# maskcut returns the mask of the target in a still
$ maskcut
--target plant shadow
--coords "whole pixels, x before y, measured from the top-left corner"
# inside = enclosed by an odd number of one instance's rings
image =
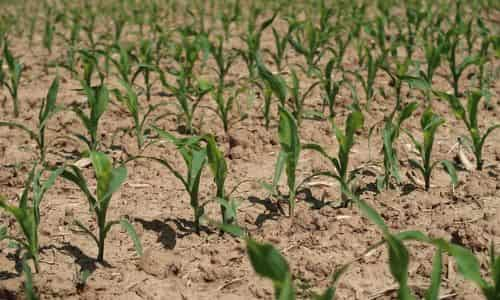
[[[9,300],[15,300],[20,298],[16,295],[16,292],[8,290],[8,289],[0,287],[0,299]]]
[[[404,184],[401,189],[401,196],[406,196],[413,192],[414,191],[418,189],[418,187],[416,185],[407,183],[408,184]]]
[[[15,273],[7,271],[0,271],[0,281],[7,280],[21,276],[20,275],[20,273]],[[0,299],[4,299],[2,298],[0,297]],[[0,294],[1,296],[1,291]]]
[[[176,226],[177,232],[176,237],[179,238],[183,238],[190,235],[194,234],[198,234],[195,229],[195,224],[193,221],[182,218],[168,218],[164,221],[166,222],[173,222]],[[210,230],[211,229],[206,226],[202,225],[200,225],[200,233],[203,232],[210,235],[214,233],[214,231]]]
[[[99,263],[96,258],[91,257],[85,254],[79,247],[75,246],[68,242],[63,242],[62,246],[58,247],[50,246],[67,255],[71,256],[75,259],[75,263],[80,267],[80,272],[86,271],[92,274],[97,269],[98,263],[107,268],[113,267],[109,263],[105,261]]]
[[[165,222],[156,219],[150,221],[139,218],[135,218],[134,220],[142,225],[144,229],[156,232],[158,235],[157,242],[159,242],[166,248],[171,250],[175,248],[177,241],[177,236],[176,232],[170,225]]]
[[[248,199],[249,202],[256,205],[260,205],[264,207],[266,211],[264,213],[260,213],[257,217],[254,223],[259,229],[267,221],[272,220],[276,220],[280,216],[285,214],[281,206],[279,201],[273,202],[270,198],[261,199],[257,197],[253,196],[249,196]]]

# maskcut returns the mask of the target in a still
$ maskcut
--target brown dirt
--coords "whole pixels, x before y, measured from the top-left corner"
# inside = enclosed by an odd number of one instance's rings
[[[95,262],[96,246],[88,237],[77,233],[71,225],[74,217],[86,224],[95,224],[82,194],[72,185],[60,179],[42,202],[41,246],[41,273],[35,275],[35,286],[44,299],[272,299],[272,285],[254,274],[246,255],[244,243],[227,235],[221,236],[211,227],[199,235],[192,233],[191,224],[192,214],[187,195],[178,181],[167,170],[152,162],[141,161],[128,164],[128,181],[112,200],[109,219],[128,216],[138,231],[145,250],[143,257],[138,258],[126,233],[118,228],[112,230],[106,242],[106,266]],[[379,136],[375,136],[368,148],[367,129],[358,134],[351,161],[351,167],[373,164],[379,167],[367,169],[360,180],[364,198],[379,211],[393,231],[414,229],[461,244],[472,249],[485,264],[489,242],[500,243],[500,185],[499,181],[500,135],[493,134],[484,149],[484,158],[488,167],[482,172],[459,171],[460,183],[453,193],[444,172],[436,171],[431,192],[425,192],[406,177],[402,188],[378,194],[374,192],[375,175],[382,169]],[[305,296],[313,290],[326,288],[336,267],[355,258],[382,237],[375,226],[362,216],[356,208],[339,209],[328,206],[317,209],[299,197],[296,218],[292,221],[283,214],[257,182],[241,185],[236,194],[244,199],[239,210],[238,220],[256,239],[274,243],[287,258],[293,271],[299,292]],[[249,118],[234,125],[231,133],[236,142],[231,154],[229,188],[246,179],[271,181],[278,148],[275,119],[269,132],[264,129],[260,111],[256,105],[248,111]],[[338,299],[393,299],[395,295],[394,282],[388,270],[386,249],[381,248],[360,259],[341,280],[338,289]],[[27,69],[21,87],[21,116],[17,121],[34,127],[40,100],[48,89],[54,74],[53,69],[46,73],[43,66],[47,58],[46,51],[39,46],[29,48],[24,40],[14,43],[14,52],[21,57]],[[20,191],[29,166],[22,164],[36,156],[29,151],[36,148],[24,133],[0,127],[0,193],[13,200]],[[75,153],[84,150],[84,146],[67,136],[84,130],[71,112],[62,112],[49,123],[48,139],[51,143],[49,157],[51,162],[76,159]],[[0,299],[14,299],[22,294],[22,278],[17,269],[14,251],[2,244],[0,255]],[[434,100],[434,109],[446,117],[447,123],[438,132],[434,154],[436,158],[453,158],[452,148],[458,135],[465,134],[464,126],[454,119],[445,104]],[[433,248],[410,242],[411,261],[410,280],[415,291],[422,291],[429,285]],[[451,262],[446,257],[441,294],[449,294],[449,299],[480,299],[479,292],[469,283],[462,279]],[[327,122],[305,120],[301,129],[302,140],[320,143],[334,154],[337,146]],[[106,146],[110,146],[112,133],[118,128],[131,125],[131,118],[117,105],[111,105],[101,124],[102,139]],[[62,104],[85,101],[75,90],[80,85],[61,69],[62,81],[58,101]],[[314,171],[332,168],[315,154],[303,150],[298,173],[302,179]],[[366,114],[366,129],[380,121],[392,107],[392,100],[377,95],[371,112]],[[199,110],[197,117],[198,123],[203,113],[203,132],[216,133],[219,141],[226,142],[220,123],[212,112]],[[311,188],[312,196],[337,201],[340,191],[334,182],[318,178],[328,183]],[[171,145],[151,147],[147,153],[165,158],[182,168],[181,160]],[[344,89],[338,101],[338,125],[343,123],[352,96]],[[408,150],[409,141],[404,135],[399,142],[403,175],[410,171],[406,158],[413,156]],[[500,121],[498,105],[492,111],[481,111],[481,123],[487,125]],[[202,198],[205,202],[213,196],[214,186],[207,172],[202,183]],[[91,270],[92,274],[83,290],[76,287],[77,273],[83,269]],[[120,136],[115,144],[124,146],[132,154],[135,150],[135,140],[129,136]],[[380,73],[376,85],[391,94],[387,76]],[[174,133],[177,125],[174,117],[160,122],[160,126]],[[219,207],[211,201],[207,206],[208,217],[218,219]],[[14,232],[18,226],[2,212],[0,222]],[[152,102],[176,100],[160,96],[161,87],[156,83]],[[319,107],[320,95],[318,90],[308,100],[308,108]],[[233,78],[247,71],[243,63],[238,63],[231,69]],[[417,131],[421,109],[405,127]],[[11,119],[9,99],[0,110],[3,119]],[[346,57],[346,65],[355,64],[355,53],[351,48]],[[272,35],[264,34],[262,46],[272,48]],[[409,99],[420,99],[418,92],[406,91]],[[448,91],[447,83],[438,78],[436,85]],[[123,151],[116,150],[111,154],[116,159],[124,157]],[[500,93],[498,80],[493,87],[494,96]],[[290,61],[300,61],[290,49]],[[61,53],[56,46],[54,53]],[[207,96],[206,105],[211,105]]]

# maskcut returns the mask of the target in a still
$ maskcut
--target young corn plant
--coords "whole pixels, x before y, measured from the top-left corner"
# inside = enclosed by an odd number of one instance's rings
[[[133,130],[135,134],[137,146],[139,151],[143,150],[146,142],[149,136],[150,129],[149,128],[149,120],[152,114],[160,107],[168,104],[163,102],[155,104],[150,104],[145,112],[142,112],[143,109],[140,104],[137,93],[135,90],[135,88],[128,83],[122,80],[118,81],[126,91],[123,93],[116,89],[113,91],[119,102],[125,105],[126,108],[131,115],[133,120],[134,125]],[[157,121],[166,115],[162,115],[155,118],[154,121]]]
[[[305,101],[310,94],[314,89],[314,88],[322,82],[316,81],[311,84],[305,91],[306,92],[301,93],[300,85],[300,81],[295,70],[292,70],[292,84],[290,88],[289,86],[290,93],[292,112],[294,117],[297,122],[297,126],[300,127],[305,113],[304,109]]]
[[[40,168],[35,164],[30,172],[26,181],[17,207],[7,203],[5,198],[0,197],[0,208],[14,217],[22,230],[23,238],[19,238],[9,235],[5,227],[0,227],[0,240],[6,239],[14,242],[21,250],[25,251],[24,259],[32,259],[37,273],[40,270],[39,263],[39,253],[40,249],[39,240],[39,227],[41,222],[40,217],[40,206],[45,194],[54,184],[58,176],[62,173],[63,169],[61,168],[51,171],[47,180],[42,181],[42,175],[46,169]]]
[[[372,55],[370,50],[366,47],[366,59],[367,57],[366,64],[367,74],[366,79],[359,73],[354,73],[354,74],[358,80],[362,85],[366,98],[366,109],[369,110],[370,108],[371,102],[374,96],[374,91],[375,91],[373,87],[375,82],[376,75],[379,67],[381,63],[380,63],[379,59],[374,59]]]
[[[24,276],[24,290],[25,296],[27,300],[37,300],[39,299],[37,295],[33,286],[33,275],[30,267],[26,260],[22,260],[22,272]]]
[[[235,90],[229,95],[224,95],[224,87],[219,86],[213,90],[212,97],[215,101],[217,107],[215,111],[217,115],[222,122],[224,132],[229,139],[230,137],[231,113],[233,110],[235,104],[237,104],[237,98],[241,91],[241,89]]]
[[[444,49],[444,42],[442,33],[438,37],[436,44],[432,39],[424,40],[424,51],[426,63],[427,66],[425,72],[421,72],[421,77],[425,79],[431,87],[436,70],[440,66],[442,58],[442,53]]]
[[[287,178],[287,183],[289,192],[288,196],[289,212],[290,217],[294,216],[297,189],[296,180],[296,171],[301,150],[301,146],[299,134],[296,121],[292,114],[283,107],[281,105],[279,111],[280,117],[278,131],[280,146],[281,147],[275,167],[275,171],[272,184],[272,189],[273,193],[277,194],[277,187],[280,179],[284,171],[285,171]]]
[[[453,93],[456,98],[461,96],[459,89],[459,81],[461,77],[464,72],[469,66],[476,65],[480,62],[478,56],[467,56],[460,62],[457,61],[457,50],[458,50],[462,35],[462,30],[458,27],[454,27],[447,32],[445,36],[444,47],[444,53],[449,65],[450,72],[452,76],[449,80],[453,88]]]
[[[321,84],[323,90],[325,94],[324,99],[324,103],[326,103],[328,107],[329,115],[329,119],[333,120],[335,113],[335,107],[337,95],[339,94],[341,86],[342,86],[345,80],[342,73],[342,77],[339,81],[333,79],[333,73],[335,66],[337,62],[335,58],[330,59],[325,68]]]
[[[138,63],[138,68],[132,78],[132,82],[134,82],[139,74],[142,74],[144,81],[146,97],[147,101],[151,101],[151,92],[153,84],[151,77],[151,73],[156,70],[155,68],[154,46],[153,41],[149,40],[143,40],[140,45],[138,59],[139,65]]]
[[[45,130],[46,130],[47,123],[54,115],[56,113],[62,109],[56,106],[56,101],[59,88],[59,80],[57,76],[53,81],[50,87],[47,95],[42,101],[38,116],[38,124],[37,129],[33,130],[27,127],[21,123],[12,122],[0,121],[0,127],[5,126],[17,128],[27,133],[36,143],[38,148],[39,154],[39,159],[41,163],[45,165],[46,161],[46,154],[47,150]]]
[[[83,82],[88,86],[93,86],[92,82],[92,78],[96,72],[100,80],[100,84],[102,85],[104,81],[105,77],[104,70],[101,70],[99,63],[99,59],[100,55],[105,55],[101,51],[97,51],[88,49],[80,49],[73,51],[71,48],[68,53],[72,56],[67,57],[67,61],[58,65],[71,72],[72,76],[77,78],[80,77],[79,80]],[[83,71],[82,73],[77,67],[78,63],[81,63]]]
[[[92,151],[90,157],[97,183],[96,192],[92,193],[85,177],[77,166],[71,165],[62,172],[61,176],[65,179],[75,184],[83,193],[86,197],[91,210],[94,213],[97,220],[98,234],[94,234],[91,230],[79,221],[75,219],[75,225],[94,240],[98,248],[97,261],[104,262],[105,241],[109,232],[114,225],[120,224],[123,228],[130,236],[139,255],[142,255],[142,246],[135,230],[132,224],[124,218],[120,220],[108,221],[107,216],[108,210],[112,196],[121,186],[126,179],[127,173],[125,166],[121,166],[114,168],[110,159],[104,153]]]
[[[90,151],[95,151],[98,149],[100,141],[99,142],[98,128],[100,119],[106,110],[109,102],[109,93],[107,87],[103,85],[95,87],[88,86],[83,80],[81,83],[84,92],[87,98],[87,103],[90,109],[89,113],[87,114],[79,107],[75,106],[73,110],[81,121],[87,131],[88,137],[81,134],[76,134],[76,137],[85,143],[88,147]]]
[[[49,8],[46,14],[46,18],[44,27],[43,40],[43,45],[51,55],[52,52],[52,47],[54,38],[55,26],[54,21],[52,15],[52,7],[49,7]]]
[[[433,112],[429,106],[422,115],[420,123],[423,134],[423,142],[418,141],[412,134],[407,131],[405,131],[412,141],[421,159],[421,163],[414,159],[410,159],[410,163],[420,171],[424,179],[424,187],[427,192],[430,187],[430,183],[432,172],[437,165],[441,164],[449,175],[453,186],[455,186],[458,182],[456,171],[453,163],[447,160],[435,161],[434,163],[431,159],[431,156],[435,138],[436,131],[441,125],[445,123],[445,120]]]
[[[181,71],[181,73],[177,75],[176,82],[176,86],[172,85],[166,81],[164,74],[160,72],[160,78],[164,87],[166,87],[176,98],[180,113],[184,121],[183,127],[179,127],[181,132],[188,134],[192,134],[196,131],[193,124],[195,113],[201,101],[206,94],[213,90],[213,85],[208,81],[201,79],[197,81],[195,86],[191,85],[188,75]]]
[[[134,72],[132,70],[133,64],[136,60],[135,56],[132,55],[132,50],[128,47],[122,44],[118,44],[111,47],[111,49],[117,51],[119,55],[118,60],[110,56],[112,52],[109,53],[107,57],[117,69],[120,79],[128,83],[132,82],[132,77],[134,76]]]
[[[258,16],[261,12],[259,8],[253,8],[248,23],[246,32],[241,39],[245,42],[246,46],[246,50],[237,50],[238,52],[245,62],[248,70],[250,80],[254,80],[256,76],[257,68],[257,62],[260,50],[261,38],[262,34],[268,26],[269,26],[273,23],[277,15],[276,11],[271,18],[267,19],[260,24],[259,28],[257,28],[256,20]]]
[[[338,157],[330,156],[321,145],[315,144],[304,144],[302,148],[315,151],[330,161],[333,165],[335,169],[336,173],[328,171],[316,174],[331,177],[338,181],[342,187],[349,187],[356,174],[356,171],[349,172],[349,159],[350,153],[355,141],[354,139],[355,133],[363,127],[364,119],[362,112],[358,109],[356,109],[348,115],[345,125],[345,133],[339,128],[333,125],[337,141],[339,144]],[[349,203],[349,194],[342,190],[342,197],[341,206],[346,207]]]
[[[259,76],[264,83],[264,86],[259,86],[263,90],[264,98],[263,115],[264,113],[265,125],[266,129],[269,129],[270,122],[271,116],[270,117],[271,112],[272,96],[275,95],[278,99],[281,106],[284,106],[287,98],[287,86],[283,77],[279,74],[273,74],[262,62],[260,56],[257,56],[256,64]]]
[[[263,52],[265,52],[269,53],[273,61],[276,66],[278,72],[281,73],[283,70],[283,65],[285,61],[286,57],[286,53],[290,32],[288,32],[281,37],[278,31],[273,27],[272,29],[274,41],[275,48],[275,52],[273,52],[267,49],[264,49]]]
[[[215,43],[210,44],[210,53],[215,61],[217,67],[213,70],[216,72],[218,79],[218,86],[222,88],[225,84],[225,79],[227,76],[231,67],[235,62],[237,57],[236,53],[232,51],[228,51],[224,49],[224,40],[220,36],[216,45]]]
[[[213,176],[214,176],[214,181],[216,185],[216,199],[221,205],[222,224],[224,225],[231,224],[236,222],[237,204],[236,200],[230,198],[230,194],[226,193],[225,184],[228,172],[227,164],[223,154],[218,147],[214,137],[212,135],[208,135],[204,137],[206,144],[206,149],[207,161]]]
[[[468,92],[466,108],[455,95],[439,92],[436,94],[440,97],[446,100],[449,104],[457,119],[463,121],[469,133],[469,138],[464,139],[468,141],[472,149],[476,159],[476,170],[482,170],[484,163],[482,156],[484,145],[487,137],[496,129],[500,128],[500,124],[493,125],[486,129],[486,131],[482,136],[478,123],[478,113],[479,105],[482,95],[480,91],[473,91],[469,93]]]
[[[17,59],[13,55],[9,48],[8,42],[5,40],[3,50],[4,58],[8,68],[8,81],[6,77],[2,80],[3,84],[7,89],[12,98],[13,108],[13,113],[16,118],[19,116],[19,107],[18,90],[20,82],[24,67],[22,63]]]
[[[219,14],[219,18],[224,34],[224,38],[227,42],[231,36],[230,31],[232,23],[233,24],[240,20],[242,16],[242,12],[241,7],[240,0],[236,0],[234,4],[232,6],[230,10],[230,12],[227,12],[223,9],[220,10]],[[226,4],[228,3],[223,3]]]
[[[177,138],[165,131],[153,126],[153,128],[160,138],[170,142],[174,144],[181,155],[187,168],[187,173],[185,177],[170,164],[167,160],[151,157],[146,157],[159,163],[167,168],[176,178],[180,180],[184,187],[190,198],[190,204],[193,210],[194,216],[194,229],[196,233],[199,233],[201,228],[200,223],[201,218],[204,214],[204,205],[201,204],[199,200],[199,189],[202,172],[207,161],[207,149],[201,147],[200,142],[202,141],[203,137],[196,136],[188,138]]]
[[[379,191],[389,188],[392,178],[398,184],[402,181],[399,172],[399,162],[396,149],[394,145],[399,136],[403,122],[409,118],[417,108],[418,104],[416,102],[412,102],[403,107],[395,121],[391,117],[386,118],[382,134],[382,146],[384,170],[384,175],[377,178],[377,187]]]
[[[307,73],[309,74],[318,69],[317,65],[325,53],[325,49],[330,37],[330,31],[322,31],[322,28],[316,27],[310,20],[303,23],[291,23],[289,30],[288,41],[294,50],[305,58],[307,66]]]

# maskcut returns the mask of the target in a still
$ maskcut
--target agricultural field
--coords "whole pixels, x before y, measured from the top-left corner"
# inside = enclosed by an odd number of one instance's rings
[[[493,0],[398,0],[354,1],[332,0],[267,1],[213,0],[78,0],[0,0],[0,299],[402,299],[482,299],[500,300],[500,48],[500,2]]]

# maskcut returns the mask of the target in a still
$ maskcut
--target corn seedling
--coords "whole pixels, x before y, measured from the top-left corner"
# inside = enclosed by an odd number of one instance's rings
[[[219,37],[217,44],[210,44],[210,52],[215,61],[216,65],[215,71],[218,77],[218,83],[219,87],[223,87],[225,83],[225,79],[231,67],[234,63],[237,56],[235,52],[224,50],[224,40]]]
[[[469,133],[469,138],[464,139],[468,141],[472,149],[476,159],[476,170],[482,170],[484,162],[482,158],[482,150],[487,137],[496,129],[500,128],[500,124],[496,124],[487,128],[485,133],[482,136],[478,124],[478,111],[479,105],[482,95],[480,91],[473,91],[467,94],[467,104],[465,108],[458,98],[453,95],[441,92],[437,92],[437,95],[446,100],[447,100],[457,119],[463,121]]]
[[[407,31],[405,37],[406,37],[404,42],[408,60],[412,58],[416,43],[417,34],[419,31],[422,24],[428,13],[425,8],[422,8],[423,4],[419,2],[414,2],[412,3],[408,2],[405,9],[406,15],[406,23]]]
[[[54,37],[55,27],[54,22],[52,19],[52,7],[49,7],[47,12],[46,13],[46,18],[44,28],[43,41],[43,45],[51,55],[52,52],[52,48]]]
[[[59,88],[59,79],[56,77],[53,81],[46,97],[42,101],[38,116],[38,124],[37,129],[34,130],[30,129],[21,123],[0,121],[0,127],[5,126],[17,128],[27,133],[37,144],[39,152],[39,160],[45,165],[46,152],[47,152],[45,132],[46,127],[48,121],[52,118],[54,114],[61,110],[61,108],[56,106],[56,101]]]
[[[94,87],[88,86],[85,82],[81,82],[83,90],[87,98],[87,103],[90,109],[89,113],[87,114],[80,108],[75,106],[73,110],[81,121],[87,131],[88,137],[81,134],[76,134],[76,137],[84,142],[88,147],[90,151],[94,151],[98,149],[99,143],[98,127],[100,119],[106,110],[109,102],[109,92],[105,85]]]
[[[149,119],[152,113],[153,113],[160,107],[169,104],[164,102],[155,104],[154,105],[150,104],[147,109],[146,112],[142,112],[142,108],[138,99],[138,96],[134,88],[128,83],[120,79],[121,86],[125,89],[125,92],[123,93],[116,89],[113,91],[117,98],[119,102],[125,105],[126,108],[131,115],[133,120],[134,125],[134,129],[138,150],[141,151],[144,147],[150,130],[149,127]],[[162,115],[155,118],[154,121],[157,121],[166,115]]]
[[[97,220],[98,234],[94,234],[91,230],[79,221],[75,219],[75,225],[94,240],[98,248],[97,261],[104,262],[105,241],[108,233],[114,225],[120,224],[129,235],[133,241],[136,250],[139,255],[142,255],[142,246],[133,226],[125,219],[110,221],[107,220],[107,214],[110,202],[113,195],[120,187],[126,179],[127,175],[127,171],[125,167],[121,166],[114,168],[110,159],[104,153],[92,151],[90,157],[97,182],[96,192],[93,194],[90,190],[86,179],[78,167],[73,165],[70,166],[62,172],[61,176],[67,180],[74,183],[83,193],[86,197],[91,210],[93,211]]]
[[[107,57],[113,64],[116,68],[119,74],[119,78],[123,81],[128,82],[126,83],[132,82],[132,76],[134,75],[132,69],[133,63],[136,59],[131,53],[131,49],[121,44],[111,46],[111,49],[117,51],[119,55],[118,59],[113,58],[109,54]]]
[[[434,113],[429,106],[422,115],[420,123],[423,134],[423,142],[419,142],[412,134],[407,131],[404,131],[407,133],[420,156],[422,163],[410,158],[410,163],[420,171],[424,179],[425,185],[424,187],[427,192],[430,187],[431,174],[437,164],[441,164],[449,175],[453,186],[457,185],[458,180],[455,168],[452,162],[445,160],[432,162],[431,157],[436,131],[441,125],[445,123],[444,119]]]
[[[200,231],[200,220],[204,213],[204,206],[200,204],[199,197],[199,188],[202,172],[207,160],[207,150],[199,145],[203,137],[177,138],[167,132],[153,126],[153,128],[159,136],[159,137],[174,144],[181,155],[187,168],[187,173],[184,178],[167,160],[151,157],[147,157],[166,167],[176,178],[180,180],[184,187],[190,198],[190,204],[193,210],[194,216],[194,229],[198,234]]]
[[[224,34],[224,39],[227,40],[230,38],[230,33],[231,25],[241,19],[242,15],[240,0],[236,0],[230,9],[230,13],[226,12],[223,8],[220,12],[219,15],[220,24],[221,23]],[[225,4],[229,4],[225,1],[224,5]]]
[[[146,98],[149,102],[151,99],[151,91],[153,83],[151,80],[151,72],[156,70],[155,64],[154,51],[154,43],[150,40],[143,40],[140,45],[139,53],[138,58],[138,68],[132,78],[132,82],[135,82],[135,80],[139,74],[142,74],[144,81],[145,86]]]
[[[449,80],[453,88],[453,92],[455,97],[460,97],[459,85],[459,81],[463,73],[469,66],[473,65],[477,65],[479,62],[479,58],[476,56],[467,56],[460,62],[457,61],[457,52],[460,42],[463,31],[460,27],[453,27],[445,34],[444,47],[444,53],[448,63],[451,75],[451,79]]]
[[[282,76],[278,74],[273,74],[262,62],[260,56],[257,56],[256,66],[257,66],[259,76],[264,83],[264,87],[260,86],[264,93],[264,107],[263,112],[265,121],[265,125],[266,129],[269,129],[270,121],[271,116],[270,116],[272,100],[273,93],[279,101],[280,105],[284,106],[287,96],[287,86]]]
[[[256,20],[258,16],[261,12],[260,9],[253,7],[251,13],[250,20],[248,21],[247,30],[245,34],[240,38],[245,42],[246,46],[246,50],[237,50],[240,55],[246,63],[249,75],[250,80],[255,79],[257,68],[257,62],[260,50],[261,36],[265,29],[271,25],[277,16],[277,12],[275,12],[271,18],[267,19],[260,24],[259,28],[257,28]]]
[[[88,86],[92,86],[92,78],[96,72],[100,80],[100,84],[102,85],[104,81],[105,74],[104,73],[99,65],[99,56],[103,55],[106,56],[102,51],[96,51],[88,49],[80,49],[75,51],[72,49],[68,49],[68,55],[66,63],[64,63],[58,65],[66,69],[71,72],[72,76],[76,77],[81,76],[79,80],[84,82]],[[82,63],[83,72],[79,72],[79,71],[76,67],[78,63]]]
[[[333,119],[335,115],[335,110],[336,98],[339,93],[341,87],[344,82],[343,73],[341,79],[337,81],[332,78],[335,64],[336,64],[336,59],[331,59],[327,64],[325,68],[321,86],[325,92],[324,101],[327,104],[329,112],[329,119]]]
[[[317,69],[318,63],[325,53],[325,49],[331,34],[329,31],[321,31],[325,28],[317,28],[310,20],[302,23],[295,22],[289,25],[289,30],[288,41],[294,50],[305,58],[308,69],[306,73],[310,74]]]
[[[215,89],[213,89],[213,98],[215,101],[217,106],[216,113],[223,123],[224,132],[228,135],[229,129],[229,115],[241,90],[237,90],[231,95],[227,97],[223,94],[227,85],[225,79],[233,63],[235,62],[236,56],[235,52],[228,52],[224,50],[224,40],[220,37],[217,44],[211,44],[210,51],[216,63],[216,67],[215,71],[218,77],[218,83]]]
[[[370,50],[366,47],[366,59],[367,57],[366,64],[367,73],[366,80],[360,73],[356,72],[354,74],[358,80],[362,85],[366,98],[366,109],[369,110],[370,108],[371,102],[374,96],[374,89],[373,87],[378,69],[381,63],[380,63],[379,59],[374,59],[372,55]]]
[[[19,117],[19,109],[18,90],[20,82],[24,67],[18,59],[14,58],[13,54],[9,49],[8,43],[9,42],[5,41],[3,50],[4,58],[8,68],[8,81],[6,77],[3,80],[3,85],[6,86],[12,99],[13,105],[13,111],[14,117]]]
[[[399,174],[399,162],[396,149],[394,144],[398,138],[401,128],[403,122],[408,119],[417,108],[418,106],[417,102],[412,102],[403,107],[395,121],[391,117],[386,118],[382,134],[382,146],[384,169],[384,176],[377,178],[377,187],[379,191],[385,188],[389,188],[389,186],[391,179],[395,179],[398,184],[401,182],[401,178]]]
[[[396,101],[394,109],[391,114],[391,119],[397,112],[401,110],[402,100],[403,102],[402,95],[402,91],[403,83],[409,81],[415,82],[414,84],[423,82],[417,79],[419,78],[408,76],[410,61],[406,59],[402,62],[396,61],[395,68],[391,68],[388,64],[383,64],[380,69],[384,70],[390,77],[392,81],[388,84],[394,88],[395,95],[396,97]]]
[[[437,69],[441,63],[441,59],[444,46],[444,42],[443,40],[444,36],[440,34],[436,45],[432,39],[424,40],[424,52],[427,66],[425,73],[421,72],[421,76],[427,81],[429,85],[432,85],[434,75]]]
[[[7,204],[6,200],[0,197],[0,208],[4,210],[15,218],[22,230],[23,238],[18,238],[7,234],[7,228],[0,228],[0,240],[6,239],[12,241],[21,249],[25,251],[24,259],[32,259],[37,273],[40,270],[39,263],[39,251],[40,247],[39,242],[40,209],[40,205],[46,192],[53,186],[58,176],[62,173],[63,169],[61,168],[52,171],[46,181],[42,181],[41,177],[45,169],[41,168],[37,168],[37,164],[35,164],[30,172],[26,181],[17,207],[12,205]]]
[[[24,276],[24,290],[25,296],[27,300],[37,300],[39,299],[35,292],[35,290],[33,284],[33,275],[31,269],[26,260],[22,260],[22,272]]]
[[[287,178],[287,183],[289,191],[288,199],[289,209],[289,216],[293,217],[294,213],[297,189],[296,180],[296,171],[301,149],[300,139],[296,121],[292,114],[283,107],[281,105],[279,111],[280,117],[278,131],[279,139],[281,148],[275,165],[275,170],[271,190],[273,193],[277,194],[277,187],[280,179],[284,171],[285,171]]]
[[[286,58],[286,51],[290,32],[288,32],[281,37],[278,31],[273,27],[272,29],[274,41],[275,48],[275,52],[269,51],[268,49],[264,49],[263,52],[265,52],[269,53],[273,61],[276,66],[278,72],[281,73],[283,69],[283,65],[284,61]]]
[[[310,94],[316,86],[320,84],[320,81],[316,81],[311,84],[305,91],[306,92],[301,93],[300,85],[300,81],[295,70],[292,70],[292,84],[290,88],[289,87],[290,93],[292,112],[294,117],[297,122],[297,126],[300,127],[303,118],[305,113],[304,109],[305,101]]]
[[[336,180],[343,186],[348,187],[355,177],[356,173],[355,171],[349,172],[349,158],[350,152],[354,144],[354,136],[357,130],[361,129],[363,127],[364,119],[362,112],[356,109],[348,115],[345,125],[345,132],[342,132],[341,129],[333,125],[337,141],[339,143],[338,158],[329,155],[321,145],[315,144],[304,144],[302,149],[306,149],[316,151],[330,161],[333,165],[337,173],[329,172],[322,172],[316,175],[322,175],[334,178]],[[341,205],[345,207],[349,201],[348,195],[344,192],[342,192],[342,201]]]
[[[184,129],[180,131],[187,133],[192,135],[195,131],[193,124],[194,115],[203,97],[210,92],[213,88],[212,84],[205,80],[201,79],[196,83],[196,86],[191,86],[190,84],[188,75],[182,72],[176,77],[176,86],[169,84],[166,80],[164,74],[160,72],[160,78],[164,87],[171,91],[176,98],[179,109],[184,121]]]
[[[236,222],[238,204],[236,200],[231,198],[231,193],[226,193],[225,184],[228,173],[227,163],[224,157],[224,153],[221,152],[217,145],[214,136],[208,135],[204,137],[206,145],[207,162],[214,177],[214,181],[216,185],[216,198],[221,206],[222,224],[231,224]]]

